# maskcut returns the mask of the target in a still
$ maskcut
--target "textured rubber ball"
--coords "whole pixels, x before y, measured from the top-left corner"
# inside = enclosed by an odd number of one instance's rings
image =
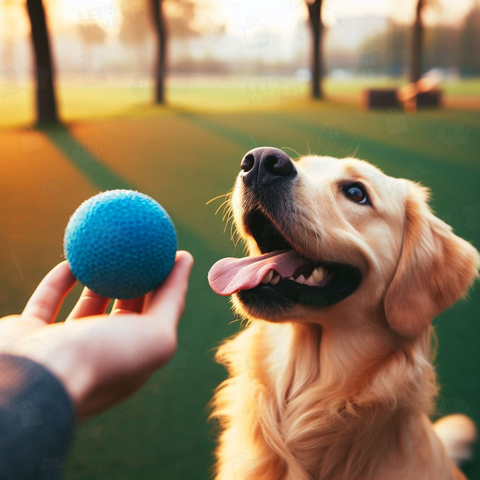
[[[177,247],[177,237],[174,225],[167,213],[157,202],[147,195],[132,190],[112,190],[95,195],[81,204],[71,217],[65,231],[64,244],[65,256],[75,277],[95,293],[110,298],[126,299],[140,297],[157,287],[170,272],[174,264]]]

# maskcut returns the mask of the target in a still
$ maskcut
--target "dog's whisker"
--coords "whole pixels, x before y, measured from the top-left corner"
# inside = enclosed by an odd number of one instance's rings
[[[236,230],[234,222],[232,221],[230,228],[230,241],[236,246],[234,239],[234,235],[236,232]]]
[[[236,239],[234,239],[234,246],[237,247],[237,246],[242,239],[240,234],[236,228],[234,230],[234,234],[236,235]]]
[[[224,226],[223,233],[225,234],[227,230],[228,225],[228,221],[227,221]]]
[[[358,153],[360,146],[360,144],[358,144],[352,156],[352,158],[356,157],[357,153]]]
[[[286,149],[290,150],[298,155],[298,157],[299,159],[302,155],[296,150],[292,148],[287,146],[285,146],[281,147],[282,150]]]
[[[231,192],[227,192],[226,194],[219,195],[213,198],[206,202],[206,205],[208,205],[214,201],[221,198],[229,196]]]
[[[233,218],[234,214],[231,208],[226,208],[223,213],[222,216],[222,221],[227,223]]]
[[[224,212],[222,214],[222,221],[224,222],[228,222],[230,219],[232,214],[231,213],[229,210],[224,210]]]
[[[228,199],[224,201],[217,209],[215,213],[216,216],[220,210],[226,205],[228,205],[229,201]]]
[[[222,220],[225,224],[224,226],[223,233],[226,233],[229,226],[229,222],[231,222],[230,227],[230,240],[234,245],[236,247],[240,238],[240,235],[237,230],[235,225],[233,208],[231,200],[232,200],[234,188],[232,188],[225,194],[219,195],[213,198],[207,202],[207,205],[215,200],[222,198],[226,198],[216,210],[215,213],[216,216],[223,208],[222,216]],[[235,242],[235,237],[236,235],[238,238]]]
[[[234,215],[232,208],[230,206],[226,206],[224,211],[222,215],[222,220],[225,221],[229,221]]]
[[[306,140],[308,155],[312,155],[312,154],[308,140]]]
[[[233,214],[232,212],[225,223],[224,229],[223,233],[225,233],[227,229],[228,225],[228,224],[233,218]]]

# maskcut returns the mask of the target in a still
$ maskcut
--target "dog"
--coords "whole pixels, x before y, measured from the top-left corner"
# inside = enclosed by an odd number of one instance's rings
[[[455,235],[450,227],[434,215],[428,206],[429,192],[425,187],[408,180],[389,177],[368,162],[352,158],[341,159],[308,155],[294,162],[282,150],[262,146],[245,154],[230,200],[235,226],[249,251],[249,257],[221,259],[209,272],[209,284],[218,295],[231,296],[234,309],[249,325],[219,348],[215,358],[228,369],[229,378],[219,387],[213,400],[213,418],[218,419],[221,431],[216,452],[215,479],[220,480],[454,480],[465,478],[456,465],[468,456],[476,434],[475,424],[465,415],[449,416],[432,425],[430,420],[438,388],[432,363],[432,319],[465,295],[479,273],[479,254],[471,244]]]

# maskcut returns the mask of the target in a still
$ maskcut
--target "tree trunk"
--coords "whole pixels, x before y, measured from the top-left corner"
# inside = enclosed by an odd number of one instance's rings
[[[412,60],[410,76],[410,82],[416,82],[421,79],[422,73],[422,64],[423,42],[423,27],[422,14],[423,8],[425,4],[425,0],[418,0],[416,11],[416,16],[414,25],[413,29],[412,50]]]
[[[323,93],[322,82],[324,73],[323,56],[323,36],[324,28],[321,17],[322,0],[316,0],[312,3],[307,3],[309,14],[309,20],[312,36],[312,47],[311,70],[312,80],[311,91],[313,99],[319,99],[323,98]]]
[[[162,0],[152,0],[154,23],[157,39],[157,60],[155,70],[155,104],[165,104],[165,88],[166,66],[167,37],[166,24],[164,17],[163,10]]]
[[[41,0],[27,0],[27,9],[31,25],[31,38],[35,55],[36,106],[38,122],[58,122],[57,106],[54,88],[54,77],[49,37],[44,8]]]

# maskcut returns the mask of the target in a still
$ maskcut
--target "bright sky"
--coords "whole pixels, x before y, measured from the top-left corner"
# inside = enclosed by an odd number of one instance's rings
[[[206,9],[199,0],[199,13],[210,17],[215,24],[224,24],[228,33],[242,37],[244,28],[254,22],[268,23],[270,31],[274,31],[278,34],[289,36],[300,20],[306,17],[306,8],[304,0],[210,0]],[[50,21],[54,28],[59,30],[72,28],[77,22],[96,21],[111,35],[116,35],[121,18],[116,0],[45,0],[50,14]],[[340,18],[370,15],[381,16],[390,16],[401,22],[412,22],[416,0],[326,0],[324,11],[324,20],[327,25],[334,25]],[[25,35],[28,31],[28,24],[25,13],[25,0],[0,0],[0,37],[16,37]],[[462,19],[476,0],[431,0],[432,6],[425,17],[428,23],[444,22],[455,23]]]
[[[237,31],[239,27],[243,29],[246,18],[250,17],[257,18],[263,22],[277,25],[279,31],[286,28],[291,29],[293,24],[297,23],[299,19],[307,15],[305,0],[218,0],[219,10],[214,16],[224,20],[229,31]],[[416,0],[326,0],[323,11],[323,19],[327,25],[334,25],[339,18],[352,17],[360,17],[368,15],[383,17],[392,17],[401,22],[411,22],[414,17]],[[471,8],[476,0],[431,0],[432,7],[429,8],[426,14],[426,21],[431,24],[440,21],[452,23],[458,22]]]

